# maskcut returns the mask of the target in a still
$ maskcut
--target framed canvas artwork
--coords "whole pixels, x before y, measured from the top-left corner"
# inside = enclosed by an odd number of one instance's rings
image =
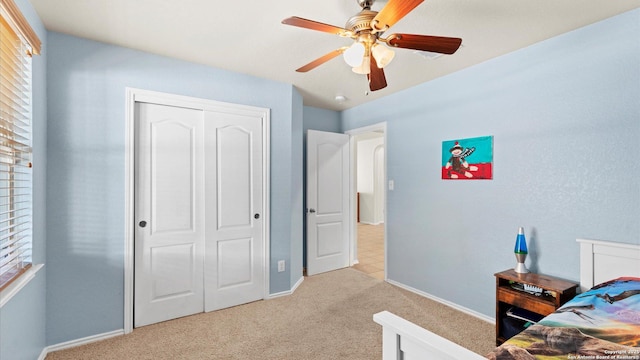
[[[493,145],[493,136],[484,136],[484,137],[450,140],[442,142],[442,179],[449,180],[473,180],[492,179]]]

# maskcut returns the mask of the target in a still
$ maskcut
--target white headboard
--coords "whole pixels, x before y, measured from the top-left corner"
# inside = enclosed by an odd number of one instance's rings
[[[640,245],[629,244],[595,240],[577,239],[577,241],[580,245],[580,284],[583,292],[598,284],[612,279],[624,276],[640,277]]]

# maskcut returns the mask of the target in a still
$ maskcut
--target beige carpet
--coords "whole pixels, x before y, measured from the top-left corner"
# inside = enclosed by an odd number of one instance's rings
[[[373,314],[383,310],[388,310],[480,354],[485,354],[494,348],[494,327],[488,323],[443,305],[406,291],[352,269],[344,269],[306,278],[293,295],[249,304],[214,312],[195,315],[135,329],[131,334],[48,354],[46,360],[71,359],[295,359],[359,359],[366,360],[381,359],[381,327],[372,320]]]

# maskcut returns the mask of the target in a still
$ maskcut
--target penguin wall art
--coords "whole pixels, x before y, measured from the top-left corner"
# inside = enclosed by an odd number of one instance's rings
[[[492,179],[493,145],[493,136],[471,138],[443,141],[442,146],[442,179],[449,180],[481,180]]]

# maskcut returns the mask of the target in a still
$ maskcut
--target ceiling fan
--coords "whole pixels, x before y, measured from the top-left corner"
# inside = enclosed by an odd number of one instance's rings
[[[454,54],[461,45],[462,39],[457,38],[396,33],[382,38],[382,34],[416,7],[425,0],[389,0],[380,12],[372,11],[371,7],[375,0],[356,0],[363,10],[349,19],[344,28],[318,22],[294,16],[283,20],[283,24],[325,32],[354,39],[354,44],[337,49],[297,69],[296,72],[305,72],[309,71],[341,54],[354,72],[367,75],[371,92],[385,88],[387,84],[383,68],[391,62],[395,54],[390,48],[381,43],[394,47],[419,50],[445,54]]]

